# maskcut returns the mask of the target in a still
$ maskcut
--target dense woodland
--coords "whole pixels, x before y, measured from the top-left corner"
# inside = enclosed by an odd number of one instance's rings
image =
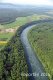
[[[28,73],[28,67],[26,63],[25,55],[24,54],[24,50],[21,42],[20,39],[19,34],[20,30],[19,28],[15,36],[13,36],[13,37],[5,47],[4,49],[0,51],[0,80],[28,80],[28,77],[24,76],[26,77],[22,77],[21,74],[22,73]]]

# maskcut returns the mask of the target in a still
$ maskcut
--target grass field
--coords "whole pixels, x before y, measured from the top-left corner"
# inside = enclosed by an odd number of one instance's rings
[[[30,43],[32,47],[36,53],[39,59],[43,65],[46,71],[46,72],[50,74],[49,78],[51,79],[49,80],[53,80],[53,23],[42,23],[44,24],[40,24],[30,30],[28,34],[28,38]]]

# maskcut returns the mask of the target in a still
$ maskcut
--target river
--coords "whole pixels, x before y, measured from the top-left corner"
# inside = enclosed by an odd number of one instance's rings
[[[23,45],[25,52],[25,54],[28,66],[30,75],[29,80],[49,80],[47,75],[46,75],[45,71],[43,67],[36,54],[35,54],[33,49],[32,49],[27,37],[28,32],[33,26],[34,25],[30,26],[29,26],[22,31],[21,35],[20,39],[21,37],[21,41]],[[36,25],[35,24],[35,26],[36,26]]]

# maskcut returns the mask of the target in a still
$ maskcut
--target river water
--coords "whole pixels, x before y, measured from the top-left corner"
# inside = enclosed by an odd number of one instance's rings
[[[30,45],[29,41],[28,40],[27,35],[28,31],[34,26],[29,26],[25,29],[24,29],[22,33],[20,38],[21,38],[22,43],[25,51],[25,54],[27,62],[29,69],[29,73],[31,74],[29,79],[32,80],[49,80],[47,74],[46,74],[44,69],[36,54],[34,52]]]

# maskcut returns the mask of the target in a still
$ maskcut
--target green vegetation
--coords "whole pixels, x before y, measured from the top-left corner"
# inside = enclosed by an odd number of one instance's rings
[[[49,18],[47,19],[51,19],[51,17],[46,15],[39,15],[35,14],[30,16],[25,17],[21,17],[15,18],[17,19],[13,22],[8,24],[4,24],[1,26],[0,24],[0,27],[5,28],[14,28],[22,25],[26,23],[26,22],[30,23],[29,22],[37,20],[45,19]]]
[[[8,39],[8,40],[12,37],[13,33],[0,33],[0,40],[4,41]]]
[[[43,65],[46,71],[46,72],[50,74],[49,78],[51,79],[49,80],[53,80],[53,23],[45,23],[47,22],[40,24],[34,27],[29,31],[28,36],[29,41],[32,47],[36,53],[39,59]]]
[[[0,49],[2,49],[11,38],[14,34],[12,33],[0,33]]]
[[[30,16],[24,17],[20,17],[16,18],[16,20],[14,22],[6,24],[2,24],[2,26],[0,23],[0,30],[9,29],[9,28],[14,29],[18,29],[18,28],[26,23],[28,23],[32,21],[43,19],[47,18],[46,19],[48,18],[49,19],[52,17],[45,15],[39,15],[35,14]],[[11,38],[15,33],[8,32],[8,33],[3,32],[1,33],[0,34],[0,41],[9,41]],[[1,49],[3,44],[1,45],[0,43],[0,47]]]
[[[19,36],[20,29],[18,29],[16,35],[15,33],[15,37],[14,35],[11,40],[9,42],[5,47],[5,48],[0,51],[0,58],[1,56],[0,61],[0,80],[28,80],[28,77],[24,76],[26,77],[21,76],[21,73],[28,73],[28,67],[26,63],[25,55],[24,54],[24,50],[22,44],[20,40],[20,36],[19,38],[20,34]]]
[[[2,49],[1,48],[0,54],[0,80],[28,80],[28,78],[26,75],[25,77],[21,76],[21,73],[28,73],[28,65],[27,65],[24,53],[24,50],[22,44],[20,40],[20,35],[19,34],[22,28],[21,26],[25,24],[26,23],[28,23],[35,20],[39,20],[43,18],[44,19],[47,17],[42,18],[44,17],[39,17],[42,15],[37,16],[39,15],[31,15],[33,16],[24,17],[20,17],[15,20],[17,21],[7,24],[0,25],[1,30],[2,29],[17,28],[17,30],[16,34],[12,33],[6,33],[4,34],[5,33],[0,33],[0,40],[4,39],[3,40],[3,41],[7,41],[8,39],[8,42],[6,46]],[[2,36],[3,35],[3,38]],[[0,46],[1,47],[1,44]]]

